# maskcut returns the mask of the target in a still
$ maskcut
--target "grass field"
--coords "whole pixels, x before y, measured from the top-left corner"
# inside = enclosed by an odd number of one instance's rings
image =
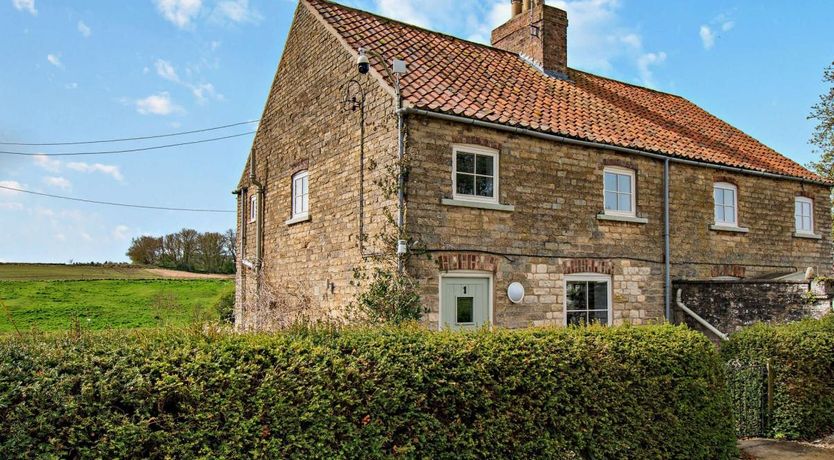
[[[143,328],[165,326],[182,326],[197,321],[217,318],[215,306],[222,293],[234,290],[234,282],[228,279],[181,279],[193,275],[142,268],[48,265],[3,264],[0,267],[0,333],[37,330],[42,331],[66,330],[76,326],[89,329]]]
[[[76,280],[126,279],[174,279],[231,278],[227,276],[215,275],[204,275],[160,269],[139,267],[133,267],[125,265],[102,266],[80,265],[45,264],[19,264],[8,263],[0,265],[0,280],[13,281]]]

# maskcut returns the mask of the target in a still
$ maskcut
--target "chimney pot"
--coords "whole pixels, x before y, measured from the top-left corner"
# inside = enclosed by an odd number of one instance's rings
[[[516,16],[522,13],[522,0],[511,0],[512,9],[511,18]]]
[[[531,0],[523,0],[523,5],[522,12],[527,12],[530,10],[531,6]]]

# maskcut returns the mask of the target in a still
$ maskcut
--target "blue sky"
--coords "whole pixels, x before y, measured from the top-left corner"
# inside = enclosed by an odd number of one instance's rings
[[[128,1],[0,0],[0,142],[74,141],[141,136],[204,128],[259,118],[279,59],[296,4],[288,0],[138,0]],[[757,1],[566,0],[547,2],[569,11],[569,63],[572,67],[682,95],[795,160],[805,163],[815,158],[807,142],[814,125],[805,118],[824,87],[821,81],[823,68],[834,60],[829,21],[834,15],[834,2],[818,0],[795,2]],[[81,198],[159,206],[234,209],[233,191],[251,145],[250,136],[218,142],[128,155],[85,157],[0,157],[0,185]],[[220,232],[234,225],[234,214],[199,214],[114,208],[0,191],[0,261],[49,262],[123,260],[130,238],[143,234],[163,234],[187,227]],[[490,30],[508,17],[510,0],[344,0],[347,4],[475,41],[488,41]],[[184,137],[132,143],[58,147],[5,147],[0,150],[53,153],[140,147],[241,133],[255,128],[251,125]]]

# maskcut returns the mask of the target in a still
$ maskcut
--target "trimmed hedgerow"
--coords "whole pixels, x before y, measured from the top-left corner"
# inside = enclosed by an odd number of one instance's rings
[[[34,457],[269,458],[555,458],[724,459],[735,455],[734,428],[719,355],[701,334],[669,325],[640,328],[602,328],[456,333],[429,332],[415,328],[332,331],[294,331],[271,336],[191,333],[181,331],[114,333],[0,340],[0,458]]]
[[[773,409],[769,416],[769,429],[765,434],[778,438],[799,439],[811,439],[834,432],[834,315],[829,315],[819,320],[809,319],[785,325],[773,326],[758,324],[732,335],[727,343],[722,346],[721,353],[726,360],[765,366],[769,359],[773,383]],[[737,385],[761,384],[741,381]]]

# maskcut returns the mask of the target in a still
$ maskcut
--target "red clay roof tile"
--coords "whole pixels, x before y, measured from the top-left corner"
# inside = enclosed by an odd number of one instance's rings
[[[403,98],[413,107],[501,123],[573,138],[693,160],[816,180],[820,177],[681,97],[636,86],[572,69],[568,69],[569,81],[549,77],[523,60],[516,54],[429,31],[323,0],[306,0],[337,33],[353,48],[367,47],[381,54],[388,61],[394,58],[406,59],[410,71],[401,80]],[[384,64],[372,58],[373,65],[380,74],[385,75]]]

